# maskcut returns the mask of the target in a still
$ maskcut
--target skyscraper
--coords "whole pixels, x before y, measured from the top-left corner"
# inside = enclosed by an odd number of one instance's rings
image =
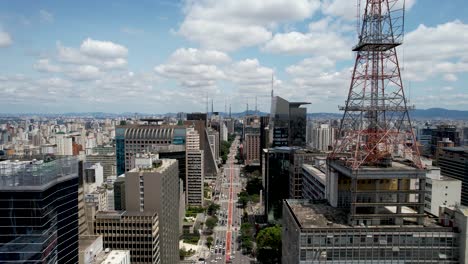
[[[161,263],[177,263],[179,259],[179,190],[178,164],[177,160],[165,159],[160,160],[145,156],[135,157],[135,168],[125,173],[125,197],[126,209],[128,213],[141,212],[150,213],[157,212],[159,220]]]
[[[204,170],[204,159],[203,150],[200,150],[200,144],[199,135],[197,131],[192,128],[187,128],[186,161],[186,204],[192,206],[203,206]]]
[[[272,97],[270,121],[270,141],[273,147],[280,146],[306,146],[306,141],[307,109],[299,106],[309,104],[306,102],[289,102],[278,96]]]
[[[243,135],[244,139],[243,145],[244,159],[246,165],[260,165],[260,153],[261,137],[260,128],[261,130],[260,123],[260,118],[257,116],[248,116],[244,118],[244,131]]]
[[[78,160],[73,157],[67,157],[59,158],[47,157],[43,159],[15,161],[8,160],[0,162],[0,209],[2,213],[0,219],[0,262],[13,263],[78,263]]]
[[[331,148],[335,139],[335,130],[327,124],[321,124],[319,128],[316,128],[312,129],[312,148],[317,149],[321,151],[329,151]]]

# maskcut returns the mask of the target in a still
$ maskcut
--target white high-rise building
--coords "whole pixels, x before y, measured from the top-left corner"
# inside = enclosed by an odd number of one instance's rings
[[[319,128],[316,128],[312,129],[312,140],[311,144],[313,148],[323,151],[328,151],[333,144],[333,143],[335,139],[335,132],[334,128],[332,128],[327,124],[321,124]]]
[[[67,138],[65,134],[57,134],[56,136],[56,140],[55,142],[57,146],[57,155],[73,155],[72,140],[72,138],[68,137]]]
[[[200,150],[200,144],[199,135],[197,131],[192,128],[188,128],[186,136],[186,198],[186,205],[197,206],[203,206],[203,193],[204,171],[203,167],[204,161],[203,150]]]

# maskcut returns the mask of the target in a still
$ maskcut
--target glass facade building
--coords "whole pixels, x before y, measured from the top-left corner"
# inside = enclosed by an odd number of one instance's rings
[[[46,161],[0,161],[0,263],[78,263],[78,161],[71,157]]]
[[[272,147],[289,146],[301,146],[299,147],[306,146],[307,109],[299,106],[310,103],[302,102],[290,102],[278,96],[272,98],[270,121],[270,140]]]

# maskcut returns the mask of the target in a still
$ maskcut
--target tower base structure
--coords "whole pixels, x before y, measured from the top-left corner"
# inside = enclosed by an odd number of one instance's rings
[[[362,166],[357,169],[353,169],[341,160],[328,160],[328,166],[329,170],[327,180],[327,198],[331,206],[343,209],[348,213],[348,224],[355,226],[400,225],[423,225],[424,221],[425,170],[414,167],[410,161],[394,159],[386,167],[366,166]]]

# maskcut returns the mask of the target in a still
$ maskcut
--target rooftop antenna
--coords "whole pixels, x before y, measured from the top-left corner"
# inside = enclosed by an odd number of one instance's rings
[[[247,99],[246,108],[246,117],[248,115],[249,109],[248,101]]]
[[[214,111],[213,110],[214,106],[213,108],[214,102],[212,101],[214,101],[212,97],[211,104],[211,114],[212,116]]]
[[[224,116],[226,115],[227,111],[227,102],[225,97],[225,103]]]
[[[257,96],[255,96],[255,115],[257,115]]]
[[[271,87],[271,97],[274,97],[274,87],[273,89],[274,83],[274,75],[272,72]]]
[[[356,25],[357,35],[360,36],[361,32],[360,33],[361,23],[361,0],[357,0],[357,20],[356,18],[357,23]]]
[[[229,118],[231,118],[231,103],[229,106]]]
[[[208,116],[208,103],[209,97],[208,99],[208,94],[206,94],[206,112]]]

